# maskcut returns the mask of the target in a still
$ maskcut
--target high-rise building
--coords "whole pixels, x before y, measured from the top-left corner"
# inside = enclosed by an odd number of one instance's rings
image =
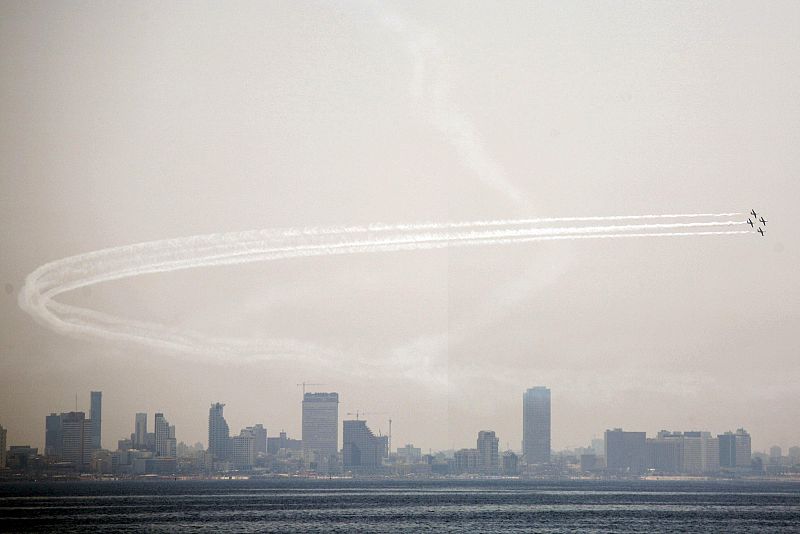
[[[684,447],[683,434],[679,432],[670,432],[663,430],[658,433],[656,438],[646,438],[646,464],[648,468],[653,469],[660,473],[680,473],[684,462],[683,457]]]
[[[135,417],[134,448],[141,450],[146,448],[147,434],[147,413],[137,413]]]
[[[789,465],[795,465],[800,464],[800,447],[796,446],[793,446],[788,449],[788,457]]]
[[[453,470],[455,474],[477,474],[479,469],[478,466],[479,454],[477,449],[460,449],[454,453]]]
[[[6,467],[7,459],[7,430],[0,424],[0,471]]]
[[[683,433],[683,458],[682,473],[693,474],[710,473],[719,471],[719,443],[717,438],[713,438],[710,432],[702,431],[689,431]]]
[[[57,458],[62,456],[62,445],[63,441],[62,434],[62,427],[61,414],[52,413],[46,417],[45,455],[52,458]]]
[[[343,425],[343,462],[345,469],[356,471],[374,471],[381,468],[384,458],[388,458],[388,436],[375,436],[367,426],[365,420],[344,420]]]
[[[719,471],[719,444],[717,438],[713,438],[709,432],[700,431],[678,432],[662,431],[658,433],[656,439],[646,439],[647,459],[647,466],[660,472],[683,473],[690,474],[713,473]]]
[[[318,469],[326,470],[335,463],[338,447],[338,393],[309,393],[304,394],[302,405],[302,442],[303,452],[306,462],[313,462],[318,464]]]
[[[751,464],[751,439],[749,434],[742,427],[734,433],[729,431],[718,436],[719,446],[719,463],[722,468],[749,468]]]
[[[250,429],[242,429],[239,435],[231,438],[231,449],[230,460],[234,468],[238,469],[247,470],[251,469],[255,464],[256,455],[255,446],[256,437]]]
[[[607,469],[632,474],[644,472],[647,464],[646,432],[627,432],[619,428],[605,431],[605,448]]]
[[[92,423],[91,436],[91,447],[94,451],[102,448],[101,444],[102,398],[102,392],[98,391],[92,391],[90,394],[90,419]]]
[[[167,440],[168,456],[172,458],[177,458],[177,443],[175,429],[175,425],[169,425],[169,436]]]
[[[92,455],[91,436],[92,428],[90,419],[85,419],[85,412],[70,412],[61,414],[62,430],[62,453],[61,458],[65,461],[73,463],[77,469],[82,471],[88,469]]]
[[[502,471],[503,475],[510,476],[514,476],[519,474],[518,461],[518,457],[512,450],[508,450],[503,453],[502,458]]]
[[[481,474],[486,475],[495,475],[499,474],[500,467],[499,462],[499,440],[496,436],[494,431],[480,431],[477,440],[478,462],[478,469]]]
[[[550,462],[551,444],[551,394],[549,388],[539,386],[527,390],[523,396],[523,454],[528,464],[545,463]]]
[[[262,424],[257,424],[251,427],[247,427],[246,430],[252,433],[254,437],[255,441],[255,452],[257,458],[259,454],[266,455],[267,451],[267,431]]]
[[[223,415],[224,403],[212,403],[209,411],[208,440],[208,450],[214,460],[225,460],[229,457],[230,433],[228,425]]]
[[[156,413],[154,422],[155,452],[157,456],[170,457],[175,457],[175,454],[171,454],[173,445],[170,441],[171,436],[174,442],[174,426],[170,426],[163,413]]]
[[[703,473],[716,473],[720,471],[719,446],[719,441],[717,437],[713,437],[709,432],[704,432],[703,441],[703,455],[702,457]]]

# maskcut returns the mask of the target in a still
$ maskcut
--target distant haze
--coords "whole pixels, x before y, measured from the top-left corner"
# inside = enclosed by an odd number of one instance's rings
[[[542,384],[552,391],[552,447],[586,446],[607,428],[725,431],[745,426],[756,449],[800,444],[800,293],[797,200],[800,196],[800,4],[793,2],[540,3],[518,2],[283,3],[7,2],[0,4],[0,313],[0,422],[8,431],[8,443],[43,447],[45,414],[78,408],[89,412],[89,390],[103,390],[103,446],[110,448],[133,431],[135,412],[164,412],[181,442],[207,441],[208,405],[222,401],[232,432],[256,423],[300,437],[300,381],[323,383],[308,390],[339,392],[341,420],[359,409],[375,431],[387,432],[391,417],[394,448],[410,442],[426,450],[473,446],[479,430],[496,430],[502,447],[520,448],[523,390]],[[83,288],[57,298],[77,306],[218,338],[302,340],[328,360],[245,361],[228,355],[210,358],[126,342],[62,336],[38,324],[16,304],[26,275],[45,262],[98,249],[189,235],[257,229],[575,216],[763,211],[768,234],[532,243],[305,258],[149,274]]]

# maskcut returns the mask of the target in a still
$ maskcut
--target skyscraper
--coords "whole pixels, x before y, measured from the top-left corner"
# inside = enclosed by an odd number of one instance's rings
[[[749,468],[751,464],[751,439],[749,434],[742,427],[734,433],[729,431],[718,436],[719,444],[719,459],[720,467],[727,468]]]
[[[343,424],[343,462],[345,469],[364,472],[377,471],[382,465],[383,458],[388,457],[388,436],[375,436],[363,420],[345,420]]]
[[[91,420],[85,418],[85,412],[70,412],[61,414],[62,430],[62,453],[61,457],[65,461],[74,463],[77,470],[81,471],[87,469],[91,460],[92,453],[91,440],[91,430],[92,432]]]
[[[142,450],[146,448],[147,434],[147,413],[137,413],[135,417],[134,448]]]
[[[671,432],[663,430],[658,433],[656,439],[646,439],[647,459],[647,467],[652,468],[660,472],[669,472],[693,474],[710,473],[719,471],[719,443],[717,438],[713,438],[710,433],[705,431]]]
[[[101,427],[102,405],[102,392],[98,391],[92,391],[90,394],[90,418],[92,426],[91,429],[91,449],[96,450],[101,449]]]
[[[645,442],[646,456],[646,463],[647,467],[655,470],[659,473],[677,473],[682,472],[684,448],[683,434],[679,432],[670,432],[663,430],[658,433],[656,438],[646,438]]]
[[[169,436],[167,441],[168,449],[168,456],[173,458],[177,458],[177,443],[175,431],[175,426],[170,424],[169,429]]]
[[[7,459],[6,457],[7,453],[7,430],[0,424],[0,469],[4,469],[6,465]]]
[[[208,440],[208,450],[214,460],[225,460],[229,457],[230,443],[230,435],[228,425],[223,415],[224,403],[212,403],[209,411]]]
[[[484,475],[495,475],[499,474],[499,440],[496,436],[494,431],[480,431],[477,438],[478,464],[477,466],[480,473]]]
[[[523,396],[523,452],[526,461],[530,464],[550,462],[551,440],[551,397],[549,388],[540,386],[528,389]]]
[[[267,451],[267,429],[261,424],[257,424],[251,427],[247,427],[246,430],[252,433],[255,439],[255,452],[256,456],[260,455],[266,455]]]
[[[170,426],[163,413],[156,413],[154,423],[155,445],[155,452],[157,456],[170,457],[174,457],[175,453],[172,451],[174,440],[174,426]]]
[[[52,413],[46,417],[45,455],[49,457],[60,457],[62,454],[62,427],[61,414]]]
[[[647,461],[646,432],[627,432],[619,428],[605,431],[605,446],[607,469],[633,474],[642,472],[646,469]]]
[[[230,458],[231,462],[236,469],[249,470],[255,465],[256,453],[255,446],[256,438],[255,433],[251,430],[246,428],[240,431],[240,434],[231,438],[231,449]]]
[[[338,393],[305,393],[302,404],[302,444],[304,456],[307,462],[315,462],[330,465],[334,464],[338,448]],[[322,464],[318,468],[323,468]]]

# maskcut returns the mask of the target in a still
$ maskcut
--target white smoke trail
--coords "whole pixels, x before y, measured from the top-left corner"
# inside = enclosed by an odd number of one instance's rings
[[[422,114],[454,149],[462,165],[474,173],[483,184],[500,193],[517,206],[526,206],[526,201],[521,191],[509,181],[503,168],[489,153],[473,120],[459,108],[451,96],[451,82],[447,70],[449,62],[435,35],[430,31],[392,13],[385,13],[378,18],[384,26],[401,37],[411,58],[412,68],[410,92]]]
[[[728,213],[668,214],[624,215],[576,217],[552,217],[521,219],[491,220],[441,223],[419,223],[403,225],[399,224],[392,225],[376,223],[365,226],[349,226],[318,228],[309,228],[285,230],[283,235],[288,235],[353,232],[397,230],[444,229],[455,229],[471,227],[504,226],[512,226],[516,225],[559,222],[592,222],[634,220],[678,219],[737,217],[745,214],[734,212]]]
[[[199,266],[216,266],[295,257],[396,250],[422,249],[475,244],[507,243],[537,236],[556,236],[609,233],[621,231],[656,230],[721,226],[734,226],[746,224],[740,221],[712,221],[705,222],[662,223],[546,228],[498,228],[484,226],[479,223],[458,223],[453,228],[466,226],[472,230],[453,232],[436,232],[423,225],[404,225],[396,227],[385,227],[379,236],[373,235],[373,231],[355,228],[344,228],[339,231],[316,231],[312,233],[292,231],[281,233],[262,231],[204,235],[138,244],[98,251],[68,258],[44,266],[35,272],[41,294],[48,299],[66,291],[102,282],[148,273],[171,271]],[[401,229],[402,233],[385,235],[387,231]],[[77,275],[74,280],[68,279],[72,274]],[[446,224],[442,229],[451,229]]]
[[[101,250],[67,258],[43,265],[29,275],[19,295],[19,305],[42,324],[60,333],[78,337],[88,337],[139,343],[162,350],[199,356],[209,356],[226,361],[248,359],[298,358],[331,361],[337,357],[335,351],[293,340],[248,340],[211,337],[200,333],[179,331],[159,324],[116,317],[54,300],[61,293],[93,284],[146,274],[209,266],[231,265],[298,257],[434,249],[455,246],[497,245],[540,241],[748,234],[748,230],[725,230],[721,228],[747,224],[736,220],[689,222],[698,217],[720,218],[726,214],[688,214],[679,215],[558,218],[434,224],[250,231],[233,233],[201,235],[143,243]],[[664,223],[623,224],[596,226],[548,227],[529,226],[532,222],[555,221],[599,221],[665,218],[674,219],[685,217],[683,221]]]

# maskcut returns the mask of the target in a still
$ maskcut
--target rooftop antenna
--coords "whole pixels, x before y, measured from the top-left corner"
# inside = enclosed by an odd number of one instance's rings
[[[298,387],[302,386],[303,397],[304,396],[306,392],[306,386],[320,386],[325,385],[327,384],[317,383],[313,383],[305,382],[306,381],[296,384],[297,388]]]

